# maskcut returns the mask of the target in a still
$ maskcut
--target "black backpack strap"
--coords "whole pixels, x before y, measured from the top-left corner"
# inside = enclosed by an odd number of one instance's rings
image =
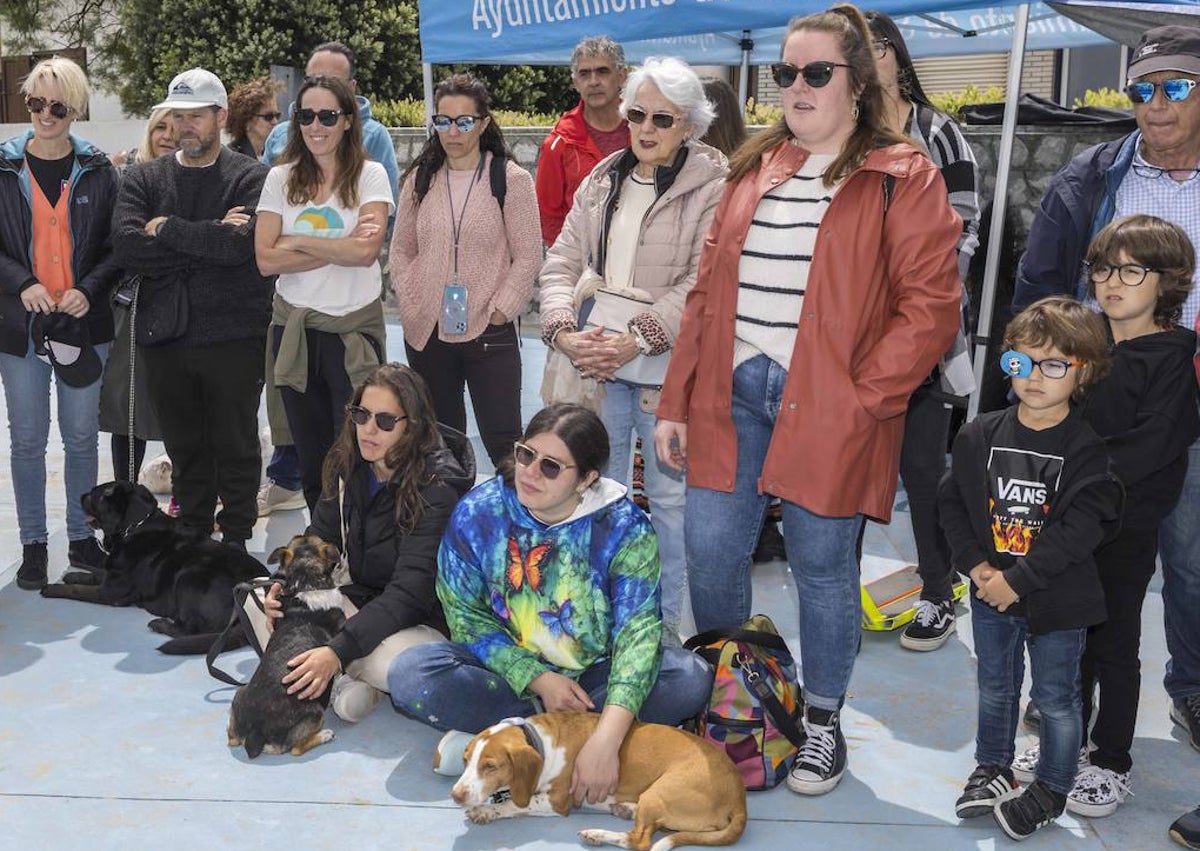
[[[246,684],[216,666],[216,658],[224,651],[237,630],[241,630],[260,656],[263,649],[258,647],[253,631],[243,607],[246,598],[253,599],[258,608],[265,613],[265,608],[255,592],[260,588],[266,588],[278,581],[271,576],[240,583],[233,588],[234,607],[229,622],[214,642],[206,655],[206,665],[211,676],[220,681],[233,686],[241,686]]]
[[[753,669],[743,668],[746,684],[754,693],[764,708],[769,714],[777,729],[784,734],[793,745],[798,748],[803,746],[807,738],[805,733],[798,727],[795,717],[788,714],[785,708],[780,702],[773,692]]]
[[[742,628],[727,628],[710,630],[696,635],[688,639],[684,644],[684,649],[693,650],[721,641],[741,641],[765,648],[791,657],[790,649],[782,637],[777,634],[755,630],[749,630]]]
[[[506,173],[507,157],[493,155],[489,167],[489,177],[491,192],[497,201],[502,213],[504,209],[506,196]]]

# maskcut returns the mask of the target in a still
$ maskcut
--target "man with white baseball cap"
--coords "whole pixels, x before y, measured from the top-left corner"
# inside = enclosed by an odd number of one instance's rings
[[[244,547],[257,519],[256,497],[261,466],[257,421],[273,282],[258,273],[253,246],[254,213],[268,169],[264,164],[222,147],[220,137],[229,104],[224,86],[214,73],[195,67],[176,76],[169,85],[166,99],[155,108],[169,108],[179,148],[175,154],[131,166],[123,179],[114,214],[113,247],[119,266],[141,277],[137,313],[139,353],[160,420],[167,452],[172,460],[174,494],[180,506],[180,520],[201,536],[211,535],[217,500],[224,506],[215,519],[226,542]],[[187,306],[185,328],[170,327],[167,339],[147,340],[145,334],[155,314],[155,301],[176,295]]]

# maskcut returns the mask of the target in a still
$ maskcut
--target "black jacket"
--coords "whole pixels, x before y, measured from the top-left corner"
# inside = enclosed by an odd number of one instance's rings
[[[425,623],[446,635],[450,634],[436,593],[437,555],[442,536],[455,504],[474,484],[476,471],[473,450],[466,436],[446,426],[439,426],[444,445],[426,458],[427,481],[420,490],[426,506],[414,530],[406,536],[396,527],[394,482],[383,487],[371,499],[369,485],[372,474],[369,464],[360,458],[348,481],[343,499],[347,536],[344,551],[348,557],[352,584],[341,589],[360,610],[329,643],[344,667],[372,652],[383,639],[401,630]],[[337,498],[321,497],[307,532],[342,547]]]
[[[75,288],[86,294],[91,307],[86,317],[92,344],[111,342],[114,335],[109,296],[120,274],[112,254],[110,238],[111,217],[117,196],[118,176],[106,155],[84,141],[71,136],[76,155],[70,187],[70,220],[72,232],[72,271]],[[20,300],[20,293],[36,281],[32,271],[32,211],[28,173],[23,171],[25,149],[32,132],[7,141],[0,149],[0,351],[22,357],[27,353],[30,315]]]
[[[1009,585],[1020,598],[1018,613],[1026,616],[1031,634],[1088,627],[1106,620],[1105,598],[1093,556],[1094,550],[1119,532],[1123,493],[1120,481],[1108,470],[1108,457],[1103,442],[1075,411],[1069,415],[1060,452],[1063,460],[1061,477],[1045,524],[1026,555],[1014,558],[998,553],[990,523],[988,475],[989,454],[997,442],[997,434],[1014,432],[1017,406],[981,415],[959,431],[953,445],[951,467],[940,484],[938,505],[941,523],[951,550],[953,568],[964,574],[983,561],[1004,572]]]
[[[1112,349],[1111,372],[1088,391],[1082,410],[1083,417],[1106,442],[1111,461],[1111,468],[1126,488],[1126,502],[1122,528],[1154,529],[1173,508],[1181,493],[1187,468],[1189,446],[1200,434],[1200,416],[1197,409],[1197,385],[1193,362],[1197,338],[1193,331],[1177,328],[1117,343]]]

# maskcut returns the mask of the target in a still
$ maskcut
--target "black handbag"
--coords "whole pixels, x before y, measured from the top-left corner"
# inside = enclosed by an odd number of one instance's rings
[[[134,306],[134,334],[137,344],[144,347],[160,346],[181,338],[187,331],[189,319],[188,298],[185,286],[179,276],[171,275],[161,278],[148,278],[140,276],[135,285]]]

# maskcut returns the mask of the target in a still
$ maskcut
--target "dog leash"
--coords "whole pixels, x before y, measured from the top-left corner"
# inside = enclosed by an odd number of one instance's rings
[[[241,687],[247,682],[240,681],[216,666],[216,658],[225,651],[236,629],[240,629],[244,636],[260,657],[263,651],[258,645],[254,630],[244,606],[246,598],[252,599],[261,612],[266,615],[265,608],[256,591],[261,588],[267,588],[276,583],[277,579],[273,577],[263,577],[236,584],[233,590],[234,607],[228,624],[216,639],[206,654],[206,665],[211,676],[226,684]]]

